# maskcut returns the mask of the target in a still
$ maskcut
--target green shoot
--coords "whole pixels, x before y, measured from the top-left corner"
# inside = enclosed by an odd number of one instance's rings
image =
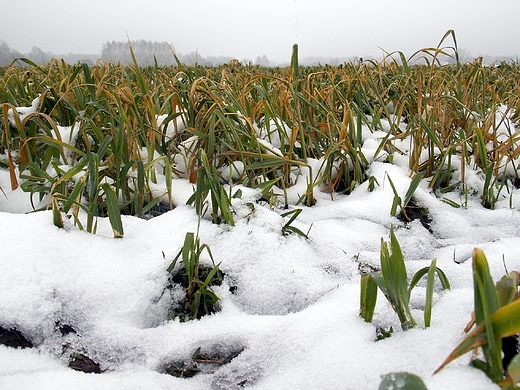
[[[403,331],[416,326],[416,322],[412,316],[409,304],[411,293],[413,289],[424,275],[427,275],[426,301],[424,313],[424,319],[425,327],[429,327],[431,323],[431,314],[433,299],[435,274],[437,274],[444,289],[449,289],[450,285],[446,276],[436,265],[436,259],[432,261],[431,265],[420,270],[414,275],[409,284],[403,254],[392,227],[390,234],[390,243],[381,240],[381,270],[367,274],[363,274],[361,278],[360,303],[360,316],[367,322],[371,322],[373,317],[377,298],[377,287],[381,290],[399,318]]]

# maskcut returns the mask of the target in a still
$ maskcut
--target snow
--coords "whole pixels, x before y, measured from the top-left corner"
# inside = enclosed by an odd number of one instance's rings
[[[37,112],[37,109],[40,103],[40,97],[38,97],[32,100],[31,106],[27,107],[16,107],[16,114],[14,112],[12,108],[11,107],[8,111],[8,118],[10,123],[14,126],[16,126],[16,116],[17,116],[20,121],[22,121],[29,115]]]
[[[404,164],[392,165],[373,158],[376,134],[365,137],[365,149],[370,152],[370,173],[379,183],[371,193],[364,182],[348,196],[315,191],[317,205],[305,208],[293,224],[309,236],[282,235],[283,210],[257,202],[258,192],[235,184],[231,190],[242,189],[242,199],[233,199],[236,226],[214,225],[207,217],[200,220],[200,240],[207,245],[226,276],[222,285],[214,288],[221,301],[221,311],[196,321],[166,320],[171,298],[163,292],[168,282],[167,267],[182,246],[186,232],[196,232],[199,221],[194,209],[185,205],[194,188],[184,177],[173,180],[175,209],[150,220],[123,217],[125,238],[114,240],[108,220],[99,218],[97,235],[87,233],[68,223],[63,230],[53,226],[51,211],[32,212],[28,194],[10,188],[8,171],[0,170],[0,203],[1,247],[0,292],[0,326],[17,328],[37,345],[33,349],[22,349],[0,346],[0,389],[235,389],[243,387],[259,389],[376,389],[385,373],[407,371],[420,376],[429,389],[498,389],[483,373],[468,366],[469,357],[458,358],[434,377],[433,373],[464,336],[463,330],[473,311],[472,250],[478,246],[485,251],[495,281],[511,270],[520,270],[520,222],[518,190],[512,193],[512,209],[507,198],[495,211],[482,208],[478,198],[470,197],[466,208],[454,208],[431,193],[424,179],[414,197],[430,210],[432,234],[416,220],[406,226],[390,215],[394,194],[388,180],[389,176],[402,198],[411,182]],[[453,288],[447,291],[436,291],[430,328],[424,329],[421,309],[424,304],[424,282],[412,292],[412,312],[419,326],[402,332],[397,316],[380,292],[373,323],[365,323],[359,316],[359,261],[378,265],[381,238],[388,239],[392,224],[403,250],[409,277],[437,257],[437,266],[445,272]],[[162,366],[175,361],[188,361],[198,347],[203,351],[240,352],[231,362],[186,380],[164,374]],[[102,365],[103,374],[85,374],[66,367],[72,352],[83,353]],[[288,197],[293,202],[302,195],[310,176],[304,168]],[[392,337],[376,342],[376,326],[395,329]],[[62,335],[57,327],[68,324],[77,332]],[[312,161],[314,175],[321,163]],[[211,264],[206,253],[201,261]]]

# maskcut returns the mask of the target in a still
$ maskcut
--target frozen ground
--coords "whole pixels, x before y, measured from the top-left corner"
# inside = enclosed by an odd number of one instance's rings
[[[255,201],[259,194],[244,187],[242,199],[235,202],[237,226],[215,225],[203,218],[200,227],[200,241],[208,245],[225,275],[224,283],[214,290],[221,299],[221,312],[191,322],[167,321],[166,314],[172,298],[163,292],[169,280],[166,269],[184,241],[185,232],[196,232],[198,219],[194,209],[183,204],[193,189],[183,178],[174,181],[174,197],[178,206],[173,210],[150,220],[124,217],[125,238],[114,240],[108,221],[100,219],[97,235],[84,232],[71,225],[59,230],[53,224],[50,212],[32,213],[28,196],[19,190],[11,191],[7,172],[0,171],[0,219],[0,326],[17,328],[36,345],[31,350],[0,346],[0,389],[238,389],[377,389],[383,374],[405,370],[420,376],[430,390],[497,389],[482,372],[469,367],[467,356],[455,361],[434,377],[433,373],[464,336],[463,330],[473,309],[471,257],[474,246],[484,249],[495,281],[505,274],[504,261],[509,271],[520,269],[520,193],[501,201],[495,211],[484,209],[477,198],[470,198],[467,208],[453,208],[430,192],[424,180],[414,196],[430,210],[432,234],[416,221],[405,226],[389,214],[394,194],[388,182],[388,174],[402,196],[411,181],[397,160],[395,165],[372,161],[369,172],[380,184],[371,193],[363,183],[350,195],[330,200],[330,195],[316,191],[317,205],[304,209],[293,225],[310,234],[308,239],[294,235],[282,236],[281,227],[286,221],[279,215],[283,210],[271,209]],[[403,332],[397,317],[380,293],[373,324],[359,319],[359,261],[378,265],[381,238],[388,240],[391,224],[402,247],[409,276],[435,259],[453,286],[449,291],[436,290],[431,327],[424,330],[422,315],[425,288],[423,283],[413,290],[412,301],[417,328]],[[186,379],[166,375],[162,367],[171,362],[188,361],[199,346],[203,354],[238,355],[228,363]],[[83,353],[100,364],[103,374],[85,374],[66,367],[72,353]],[[392,337],[376,342],[376,326],[395,329]],[[66,324],[76,331],[63,335],[58,329]],[[255,202],[254,214],[246,212],[245,202]]]

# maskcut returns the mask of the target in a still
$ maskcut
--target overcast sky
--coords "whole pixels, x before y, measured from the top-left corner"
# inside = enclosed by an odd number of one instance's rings
[[[476,56],[481,54],[517,56],[520,52],[520,0],[362,0],[256,0],[89,0],[85,1],[63,0],[24,0],[10,3],[0,14],[0,40],[4,41],[12,48],[24,53],[30,52],[33,46],[54,54],[81,53],[100,53],[105,41],[147,40],[170,42],[181,55],[197,51],[203,56],[230,56],[240,59],[254,59],[265,54],[270,59],[279,62],[289,61],[293,43],[299,43],[300,57],[326,56],[333,57],[380,56],[383,49],[387,51],[399,50],[409,54],[423,47],[436,46],[447,30],[455,29],[459,47]]]

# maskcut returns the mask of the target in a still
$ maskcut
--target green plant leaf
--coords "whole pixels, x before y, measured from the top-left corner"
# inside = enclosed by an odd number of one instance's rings
[[[406,207],[413,196],[419,185],[424,176],[423,175],[423,174],[419,172],[420,173],[416,173],[411,181],[408,189],[405,195],[404,201],[402,205],[402,208]]]
[[[102,187],[106,197],[107,213],[108,211],[109,221],[113,230],[114,238],[124,238],[124,233],[118,200],[115,192],[110,184],[104,183]]]
[[[397,206],[401,207],[402,209],[402,200],[400,196],[399,196],[395,187],[389,175],[387,174],[388,179],[394,194],[393,202],[391,208],[390,215],[395,217],[397,214]]]
[[[193,280],[195,272],[195,266],[198,265],[198,258],[193,255],[197,253],[195,236],[193,232],[186,232],[184,243],[182,249],[182,262],[184,263],[188,277],[188,283],[191,284]]]
[[[191,311],[191,315],[192,319],[196,319],[200,318],[199,314],[199,310],[202,294],[200,290],[199,290],[194,293],[193,298],[193,299],[190,304]]]
[[[505,275],[501,280],[496,283],[496,288],[498,296],[500,307],[502,307],[512,302],[515,297],[517,293],[517,282],[516,278],[510,275]]]
[[[487,345],[483,347],[484,356],[486,357],[487,369],[487,373],[491,379],[496,382],[502,378],[502,345],[501,338],[495,334],[491,321],[490,316],[500,308],[500,304],[496,288],[490,273],[486,256],[480,248],[473,249],[473,275],[475,302],[475,321],[477,325],[485,323],[486,335],[488,340]]]
[[[208,275],[204,281],[199,287],[200,290],[202,290],[206,288],[212,281],[219,269],[220,263],[219,263],[213,267]]]
[[[415,287],[422,277],[426,275],[430,269],[430,266],[426,267],[424,267],[417,271],[412,278],[410,282],[409,289],[409,293]]]
[[[431,315],[433,302],[434,282],[435,273],[436,267],[436,259],[433,259],[428,271],[427,281],[426,294],[426,299],[424,313],[424,318],[425,328],[430,327],[431,321]]]
[[[367,322],[372,322],[373,317],[376,304],[377,300],[378,286],[371,274],[364,274],[361,276],[360,297],[360,316]]]
[[[483,251],[476,247],[473,252],[473,266],[474,288],[475,310],[476,325],[485,324],[486,335],[488,340],[487,345],[483,346],[483,351],[486,358],[487,366],[487,374],[496,382],[502,379],[502,365],[501,361],[502,351],[501,347],[502,345],[500,336],[495,334],[495,330],[491,324],[491,315],[500,308],[500,304],[496,288],[491,276],[487,259]]]
[[[291,225],[294,220],[299,216],[302,211],[302,209],[298,208],[291,210],[281,214],[281,217],[284,218],[288,216],[290,216],[289,220],[282,226],[282,233],[285,234],[290,233],[294,233],[298,235],[307,239],[308,239],[308,236],[299,229]]]
[[[68,196],[64,196],[58,193],[55,193],[55,196],[59,198],[63,202],[62,207],[62,212],[67,213],[75,205],[84,209],[88,211],[81,203],[81,197],[84,191],[86,182],[86,177],[82,176],[77,180],[75,185],[72,191]]]
[[[444,289],[450,289],[451,287],[448,279],[444,272],[439,268],[437,267],[436,266],[435,270],[443,288]]]
[[[51,188],[51,193],[53,193],[56,187],[60,184],[72,179],[75,175],[79,174],[88,163],[88,157],[84,156],[84,157],[80,159],[77,163],[62,175],[61,175],[59,179],[54,182],[52,187]]]
[[[86,157],[88,162],[88,183],[89,203],[87,217],[87,231],[92,233],[94,228],[93,224],[94,218],[97,214],[98,203],[99,183],[99,155],[95,153],[88,153]]]
[[[64,223],[63,216],[61,210],[59,206],[58,200],[56,196],[52,196],[52,210],[53,222],[56,227],[60,228],[64,228]]]
[[[403,330],[414,327],[416,323],[411,314],[409,304],[409,296],[407,274],[403,255],[398,241],[392,227],[390,231],[390,243],[391,252],[390,252],[388,243],[381,239],[381,251],[380,255],[381,261],[381,274],[383,283],[385,287],[383,291],[389,302],[400,319]],[[382,282],[377,276],[374,280],[378,285]]]
[[[421,378],[417,375],[405,372],[399,372],[397,373],[393,373],[383,376],[382,381],[378,389],[381,390],[389,390],[393,389],[406,390],[428,390]]]
[[[500,308],[499,298],[489,272],[489,268],[485,254],[480,248],[474,248],[473,259],[475,299],[475,314],[477,327],[471,332],[467,336],[452,352],[434,373],[438,372],[453,360],[481,346],[486,359],[485,366],[485,372],[494,382],[499,382],[503,379],[501,339],[520,333],[520,300],[516,300]]]
[[[520,354],[516,354],[510,362],[507,368],[507,372],[508,376],[514,384],[519,383],[520,381]]]
[[[437,274],[443,288],[444,289],[450,289],[450,285],[448,280],[446,276],[442,270],[436,266],[436,259],[434,259],[430,266],[422,268],[415,273],[410,283],[408,292],[411,293],[412,290],[417,284],[423,276],[428,275],[427,279],[426,300],[424,314],[425,327],[430,327],[432,305],[433,301],[433,297],[434,281],[435,274]]]
[[[501,338],[512,336],[520,333],[520,300],[516,300],[511,303],[501,308],[490,316],[490,323],[493,328],[493,334]],[[488,343],[488,339],[485,322],[481,322],[452,352],[439,368],[434,372],[437,373],[449,363],[462,355]]]
[[[177,254],[168,267],[167,270],[168,273],[172,273],[176,265],[179,258],[181,257],[182,253],[182,247]]]

